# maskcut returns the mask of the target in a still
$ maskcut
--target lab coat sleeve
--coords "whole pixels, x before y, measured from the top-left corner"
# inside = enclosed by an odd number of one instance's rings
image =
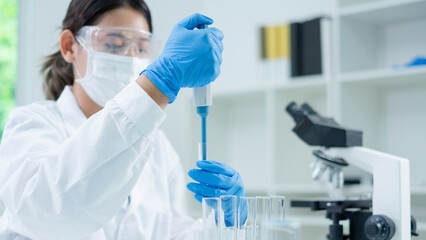
[[[32,234],[31,238],[47,240],[79,239],[96,231],[112,218],[124,203],[135,184],[152,150],[154,134],[165,117],[165,113],[155,103],[136,83],[131,83],[113,99],[108,102],[105,108],[90,118],[69,138],[64,141],[59,139],[57,131],[43,114],[27,108],[18,109],[10,117],[4,133],[3,141],[0,147],[0,197],[15,220]]]
[[[187,197],[186,197],[188,192],[186,188],[185,175],[183,167],[177,154],[168,140],[164,142],[170,150],[168,158],[171,163],[169,175],[168,180],[170,196],[169,195],[171,206],[172,216],[171,237],[172,240],[188,240],[193,239],[193,231],[198,228],[201,228],[201,220],[195,220],[191,217],[189,213]]]

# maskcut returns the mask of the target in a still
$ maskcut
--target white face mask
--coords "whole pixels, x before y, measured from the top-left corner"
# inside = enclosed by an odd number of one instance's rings
[[[97,104],[102,107],[104,107],[107,101],[114,97],[132,81],[136,80],[141,72],[147,68],[150,63],[150,59],[143,59],[95,51],[85,48],[88,54],[86,72],[84,77],[81,75],[75,63],[73,63],[79,78],[74,81],[80,84],[90,98]]]

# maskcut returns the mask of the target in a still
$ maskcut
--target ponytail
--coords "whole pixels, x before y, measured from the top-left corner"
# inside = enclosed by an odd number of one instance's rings
[[[74,76],[73,71],[72,64],[65,61],[60,51],[58,51],[51,55],[47,56],[45,61],[42,67],[42,72],[45,76],[44,85],[44,91],[47,99],[52,100],[57,100],[62,92],[66,85],[73,85],[74,81]]]

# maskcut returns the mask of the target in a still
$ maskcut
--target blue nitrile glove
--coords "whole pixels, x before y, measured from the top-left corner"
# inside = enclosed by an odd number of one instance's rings
[[[174,101],[180,89],[184,87],[201,87],[210,83],[216,79],[220,73],[220,67],[222,60],[223,45],[222,40],[224,37],[223,32],[215,28],[210,28],[195,30],[193,29],[202,24],[212,24],[213,20],[200,14],[194,14],[179,22],[173,29],[161,55],[145,70],[141,74],[145,75],[166,95],[170,98],[170,104]]]
[[[233,195],[237,196],[237,208],[238,210],[239,197],[244,197],[246,194],[241,176],[234,169],[223,163],[212,161],[202,160],[204,161],[197,161],[196,165],[201,169],[193,169],[188,172],[188,175],[199,183],[189,183],[186,188],[195,193],[195,198],[201,202],[203,197],[219,197],[223,195]],[[225,214],[225,221],[227,226],[233,226],[233,215],[229,215],[229,212],[234,213],[226,206],[221,206]],[[242,216],[244,222],[247,214],[245,209]]]

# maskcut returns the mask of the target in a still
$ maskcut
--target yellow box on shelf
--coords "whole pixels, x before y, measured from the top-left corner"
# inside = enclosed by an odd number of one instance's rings
[[[262,59],[289,58],[290,54],[290,44],[289,27],[288,23],[283,25],[269,26],[264,27],[261,29],[262,39]]]

